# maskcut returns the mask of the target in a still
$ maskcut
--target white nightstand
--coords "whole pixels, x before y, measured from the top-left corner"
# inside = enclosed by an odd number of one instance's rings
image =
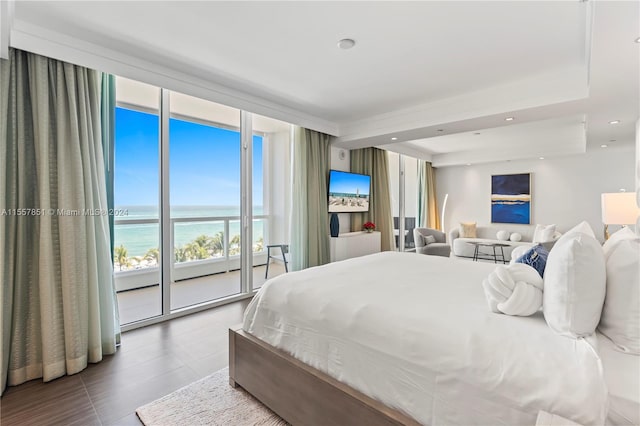
[[[360,232],[341,233],[338,237],[330,237],[330,261],[333,262],[380,252],[381,248],[381,234],[379,231],[367,232],[362,231]]]

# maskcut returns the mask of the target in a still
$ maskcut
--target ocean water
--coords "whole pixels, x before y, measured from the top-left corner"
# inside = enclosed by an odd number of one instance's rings
[[[143,256],[150,249],[159,247],[159,223],[139,224],[127,224],[123,223],[114,225],[115,247],[122,245],[127,248],[128,257]],[[175,223],[174,236],[174,246],[180,247],[192,241],[200,235],[214,236],[217,232],[224,231],[224,220],[212,220],[205,222],[199,222]],[[240,213],[240,206],[172,206],[171,211],[171,218],[212,217],[237,217]],[[158,206],[116,206],[116,210],[125,211],[125,215],[116,216],[116,221],[151,219],[158,219],[159,215]],[[253,219],[253,235],[254,245],[264,234],[264,219]],[[230,240],[236,235],[240,235],[240,220],[229,220],[229,227]],[[263,210],[262,206],[255,206],[253,215],[263,215]]]

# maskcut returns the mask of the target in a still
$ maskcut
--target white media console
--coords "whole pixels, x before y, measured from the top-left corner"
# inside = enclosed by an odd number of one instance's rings
[[[370,233],[363,231],[359,232],[352,232],[339,234],[339,237],[330,237],[330,261],[333,262],[380,252],[381,248],[381,232],[375,231]]]

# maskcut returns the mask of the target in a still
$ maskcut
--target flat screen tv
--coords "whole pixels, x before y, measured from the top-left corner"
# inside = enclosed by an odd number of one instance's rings
[[[367,212],[369,209],[369,201],[371,177],[367,175],[331,170],[329,178],[328,201],[328,207],[329,213],[362,212]]]

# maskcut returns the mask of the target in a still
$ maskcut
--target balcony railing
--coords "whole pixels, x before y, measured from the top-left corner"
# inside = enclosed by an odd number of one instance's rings
[[[171,276],[173,282],[240,269],[240,261],[239,230],[237,235],[230,236],[231,226],[234,222],[240,223],[240,216],[204,216],[200,217],[170,218],[171,242],[173,249],[173,255],[171,269]],[[159,249],[155,260],[146,259],[141,261],[142,256],[138,256],[133,259],[141,259],[137,263],[126,269],[122,269],[116,259],[115,279],[117,292],[159,284]],[[176,227],[198,224],[210,224],[215,231],[203,234],[210,238],[208,246],[199,246],[195,239],[180,247],[176,247]],[[253,250],[253,266],[266,263],[265,241],[268,237],[268,215],[255,215],[252,222],[262,221],[262,244],[254,240],[252,244]],[[149,219],[121,219],[114,222],[116,227],[132,225],[147,225],[152,224],[159,225],[159,218]],[[189,245],[193,246],[190,253],[185,256],[184,251],[189,249]],[[145,250],[152,249],[159,247],[149,247]],[[222,223],[221,236],[219,229]],[[116,240],[116,246],[120,245]]]

